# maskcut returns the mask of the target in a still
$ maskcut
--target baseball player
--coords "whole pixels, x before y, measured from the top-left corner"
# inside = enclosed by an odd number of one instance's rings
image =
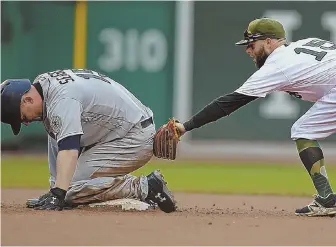
[[[20,131],[21,123],[27,125],[34,121],[43,121],[45,129],[48,133],[48,159],[50,175],[50,191],[35,200],[29,201],[27,206],[42,210],[59,210],[71,208],[78,205],[124,198],[136,199],[157,205],[161,210],[167,213],[175,211],[176,207],[175,202],[160,172],[156,170],[147,176],[134,177],[130,173],[145,165],[151,158],[153,154],[153,137],[155,133],[155,127],[152,110],[143,105],[132,93],[115,81],[95,71],[84,69],[66,69],[44,73],[38,76],[32,84],[28,79],[8,79],[1,84],[1,121],[10,125],[16,136]]]
[[[313,106],[292,126],[291,137],[296,143],[297,148],[301,161],[308,172],[317,191],[314,201],[308,205],[295,211],[296,215],[320,216],[336,214],[336,198],[330,185],[324,163],[324,156],[318,140],[323,139],[336,132],[336,44],[319,38],[309,38],[296,41],[289,44],[286,42],[284,29],[281,23],[273,19],[263,18],[251,21],[244,35],[244,39],[236,43],[236,45],[245,46],[246,52],[253,60],[258,70],[249,77],[243,85],[232,93],[219,97],[206,106],[189,120],[184,123],[175,123],[181,135],[182,134],[229,115],[241,107],[257,99],[262,98],[271,93],[278,91],[286,92],[295,97],[307,101],[314,102]]]

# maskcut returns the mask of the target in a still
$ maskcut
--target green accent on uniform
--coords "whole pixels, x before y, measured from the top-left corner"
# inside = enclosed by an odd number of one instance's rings
[[[320,172],[321,167],[324,167],[324,159],[322,159],[313,164],[309,172],[311,176],[312,175],[313,175],[317,173],[321,173]]]
[[[320,147],[319,143],[317,141],[313,140],[302,139],[298,139],[297,141],[296,139],[296,143],[297,149],[299,153],[305,149],[311,147]]]
[[[279,39],[284,38],[285,38],[285,31],[283,26],[281,23],[274,19],[267,18],[263,18],[261,19],[257,19],[250,22],[248,27],[247,29],[248,33],[253,34],[264,34],[275,35],[275,37]]]
[[[296,142],[297,149],[301,160],[308,172],[317,191],[320,196],[324,198],[333,193],[332,189],[329,183],[327,175],[324,164],[324,160],[323,153],[317,141],[308,140],[306,139],[297,139]]]
[[[332,189],[327,178],[323,175],[320,173],[316,173],[311,176],[314,185],[318,193],[321,197],[326,198],[328,195],[333,193]]]

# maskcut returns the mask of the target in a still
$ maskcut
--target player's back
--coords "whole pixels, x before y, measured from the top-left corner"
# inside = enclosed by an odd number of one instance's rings
[[[279,69],[284,73],[289,82],[288,86],[284,87],[282,91],[298,91],[305,96],[304,99],[311,101],[315,101],[324,96],[332,88],[336,87],[336,45],[329,41],[322,40],[318,38],[309,38],[290,43],[289,45],[280,47],[271,54],[269,62],[274,62]]]
[[[91,109],[97,107],[101,110],[105,107],[113,108],[114,114],[116,116],[122,113],[129,121],[134,123],[138,121],[140,115],[146,117],[148,108],[141,103],[134,95],[123,86],[117,82],[108,77],[101,75],[93,70],[91,73],[81,72],[84,70],[66,70],[72,77],[76,79],[74,83],[71,86],[72,93],[80,100],[87,109]]]

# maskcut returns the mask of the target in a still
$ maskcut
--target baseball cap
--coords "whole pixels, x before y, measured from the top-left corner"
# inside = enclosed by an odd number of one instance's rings
[[[262,40],[268,38],[280,39],[285,38],[285,31],[283,25],[278,21],[274,19],[268,18],[262,18],[260,19],[256,19],[250,22],[247,29],[245,30],[244,35],[244,39],[236,43],[236,45],[248,45],[248,44],[257,40]]]

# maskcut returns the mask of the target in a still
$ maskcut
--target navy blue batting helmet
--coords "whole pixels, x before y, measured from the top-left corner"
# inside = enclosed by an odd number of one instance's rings
[[[16,135],[20,132],[21,124],[21,110],[20,112],[21,99],[24,94],[30,90],[31,86],[31,82],[27,79],[9,79],[1,83],[1,122],[8,124],[10,124],[13,131],[14,135]]]

